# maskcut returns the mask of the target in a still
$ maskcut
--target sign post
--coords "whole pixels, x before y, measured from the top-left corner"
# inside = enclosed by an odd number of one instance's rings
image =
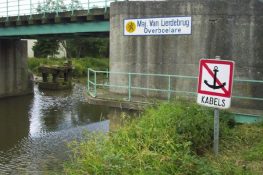
[[[216,156],[218,154],[219,146],[219,110],[220,109],[216,108],[214,110],[214,138],[213,149]]]
[[[219,147],[219,110],[218,108],[214,108],[214,141],[213,146],[214,154],[217,155],[218,155]],[[216,56],[215,58],[216,60],[220,60],[220,56]]]
[[[201,105],[214,108],[214,138],[213,149],[216,156],[218,154],[219,146],[219,109],[226,109],[230,107],[231,103],[231,98],[233,83],[234,61],[220,60],[220,56],[216,56],[216,59],[201,59],[200,62],[199,67],[198,90],[197,103]]]

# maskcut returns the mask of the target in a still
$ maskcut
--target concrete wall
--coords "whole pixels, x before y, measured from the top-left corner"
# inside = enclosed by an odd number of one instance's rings
[[[111,4],[110,19],[110,70],[121,72],[136,72],[185,75],[198,76],[198,64],[200,58],[214,58],[217,54],[223,59],[232,60],[236,62],[235,78],[240,79],[254,79],[263,80],[263,2],[259,0],[176,0],[167,2],[117,2]],[[192,35],[159,36],[123,36],[123,20],[130,18],[165,17],[168,16],[192,16]],[[263,96],[263,86],[255,86],[242,83],[234,86],[234,94],[243,95],[251,95],[256,97]],[[134,77],[132,80],[133,85],[137,85],[151,87],[167,87],[167,79]],[[181,90],[196,91],[197,81],[176,80],[172,80],[173,89]],[[127,84],[127,76],[110,76],[110,82],[114,84]],[[120,92],[125,92],[125,90],[115,89],[111,91]],[[136,92],[145,95],[152,95],[150,93]]]
[[[29,58],[35,57],[34,56],[34,50],[33,52],[32,48],[34,44],[34,42],[38,41],[37,40],[33,40],[29,39],[31,40],[26,40],[27,42],[27,53]]]
[[[32,81],[30,81],[30,74],[28,73],[27,62],[27,42],[25,41],[6,39],[1,39],[0,42],[0,97],[14,96],[32,93]]]

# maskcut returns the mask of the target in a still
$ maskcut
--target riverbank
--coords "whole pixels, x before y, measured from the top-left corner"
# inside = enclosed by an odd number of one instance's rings
[[[166,103],[161,104],[157,107],[147,109],[142,116],[136,119],[132,120],[127,116],[123,116],[125,125],[119,129],[106,135],[96,135],[92,134],[88,135],[86,140],[72,143],[71,148],[74,153],[70,162],[65,163],[64,172],[67,174],[254,174],[263,174],[263,140],[262,136],[263,128],[263,124],[245,125],[236,125],[231,118],[231,115],[225,112],[220,112],[220,152],[219,156],[215,157],[212,152],[213,132],[213,111],[187,102],[178,102]]]

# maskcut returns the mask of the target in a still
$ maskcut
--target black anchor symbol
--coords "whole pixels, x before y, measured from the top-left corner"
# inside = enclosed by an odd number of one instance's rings
[[[225,86],[226,84],[226,82],[225,82],[221,85],[220,86],[216,86],[217,72],[219,72],[218,67],[216,66],[214,66],[214,71],[213,69],[214,73],[214,80],[213,85],[211,85],[206,81],[208,80],[204,80],[204,83],[209,87],[213,89],[219,89]]]

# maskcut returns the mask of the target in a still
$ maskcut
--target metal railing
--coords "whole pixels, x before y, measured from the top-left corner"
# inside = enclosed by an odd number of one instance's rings
[[[98,71],[89,68],[87,74],[88,79],[87,80],[87,91],[91,96],[95,98],[101,95],[97,92],[101,89],[110,88],[112,92],[122,92],[120,93],[126,96],[125,101],[134,101],[141,102],[132,98],[136,97],[136,93],[133,94],[133,91],[138,90],[142,91],[139,94],[144,91],[151,92],[157,92],[164,93],[161,95],[164,95],[166,100],[170,101],[173,94],[177,94],[191,96],[193,97],[197,95],[196,91],[198,78],[194,76],[171,75],[163,74],[136,73],[126,72],[120,72]],[[140,82],[146,81],[146,79],[152,77],[156,79],[160,78],[164,80],[163,82],[159,83],[157,81],[157,87],[149,87],[148,88],[149,84],[145,83],[147,85],[133,84],[135,77],[138,81],[138,77],[147,77]],[[245,93],[241,93],[244,95],[239,95],[239,92],[233,88],[234,92],[232,96],[233,99],[250,100],[256,101],[258,103],[263,103],[263,97],[250,96],[251,89],[247,97]],[[244,92],[243,84],[249,84],[248,87],[251,87],[251,84],[263,86],[263,80],[252,80],[238,79],[234,79],[234,85],[241,86],[241,91]],[[190,81],[192,86],[184,89],[180,88],[176,88],[176,84],[180,81]],[[109,81],[110,75],[115,84]],[[122,77],[120,81],[114,81],[115,78],[119,79],[118,78]],[[102,93],[103,98],[107,97]],[[245,114],[246,116],[251,115],[249,114]],[[241,83],[243,85],[237,85]],[[255,114],[250,116],[256,116]],[[110,91],[107,92],[111,93]]]
[[[74,15],[74,11],[79,10],[83,10],[87,11],[87,14],[89,14],[91,9],[98,8],[104,8],[106,13],[107,11],[108,6],[109,8],[111,2],[122,1],[124,0],[40,0],[36,1],[32,0],[4,0],[0,2],[0,17],[5,18],[7,22],[8,21],[10,17],[15,17],[19,20],[21,16],[27,16],[32,17],[32,15],[41,14],[45,17],[46,14],[50,13],[54,13],[57,15],[62,12],[71,12],[72,15]]]
[[[92,97],[96,97],[97,95],[97,89],[100,87],[105,87],[120,88],[127,89],[127,100],[131,102],[132,96],[132,90],[153,91],[158,92],[162,92],[167,93],[167,100],[171,100],[171,94],[174,93],[184,93],[190,95],[194,95],[197,93],[194,91],[188,91],[178,90],[172,89],[172,82],[171,84],[172,79],[177,78],[184,79],[188,79],[196,81],[196,77],[191,76],[173,75],[159,74],[139,73],[114,72],[104,71],[96,71],[92,69],[89,68],[88,71],[87,78],[88,76],[87,84],[87,88],[88,92]],[[153,77],[155,77],[164,78],[168,80],[168,84],[167,88],[160,88],[146,87],[136,86],[132,85],[132,78],[136,76]],[[109,78],[109,75],[121,75],[127,77],[127,84],[109,84],[109,81],[106,81],[106,83],[98,82],[97,78],[98,74],[102,74],[106,75],[106,78]]]
[[[91,96],[96,97],[97,95],[97,88],[100,87],[111,87],[122,88],[127,89],[127,94],[128,98],[127,98],[130,102],[132,96],[131,91],[133,89],[152,91],[163,92],[167,93],[167,100],[171,100],[171,94],[174,93],[182,93],[190,95],[196,95],[196,88],[192,91],[178,90],[172,89],[171,80],[174,79],[194,80],[197,85],[197,77],[193,76],[172,75],[164,74],[158,74],[140,73],[120,72],[98,71],[88,68],[88,72],[87,77],[88,77],[87,84],[88,91]],[[145,87],[133,86],[131,81],[133,76],[150,76],[162,78],[166,78],[168,82],[167,84],[167,88],[155,88]],[[102,74],[107,75],[106,78],[109,78],[109,75],[119,75],[126,76],[127,78],[127,83],[126,85],[122,85],[105,83],[98,82],[97,79],[98,74]],[[249,96],[233,95],[232,97],[237,99],[241,99],[254,100],[263,101],[263,97],[253,97]],[[251,83],[262,84],[263,86],[263,80],[250,80],[234,79],[235,84],[236,83]],[[93,78],[91,78],[91,74],[93,74]]]

